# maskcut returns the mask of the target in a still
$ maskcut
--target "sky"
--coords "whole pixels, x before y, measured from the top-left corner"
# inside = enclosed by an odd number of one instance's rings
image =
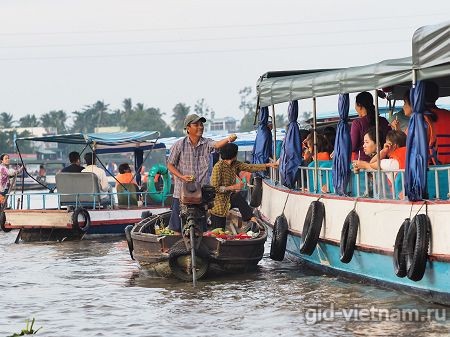
[[[220,117],[231,116],[241,119],[239,90],[250,85],[255,93],[256,80],[266,71],[318,68],[328,68],[364,65],[392,58],[411,56],[411,35],[420,26],[438,23],[449,19],[450,0],[435,0],[432,7],[427,1],[410,0],[384,1],[347,0],[343,1],[321,0],[308,1],[272,0],[0,0],[0,112],[12,113],[16,120],[27,114],[41,115],[52,110],[79,111],[101,99],[112,110],[121,108],[124,98],[131,98],[133,103],[144,103],[146,107],[160,108],[169,123],[173,108],[179,101],[193,107],[197,100],[204,98],[206,104]],[[337,104],[335,98],[318,99],[318,111],[335,111]],[[300,102],[300,111],[312,111],[309,102]]]

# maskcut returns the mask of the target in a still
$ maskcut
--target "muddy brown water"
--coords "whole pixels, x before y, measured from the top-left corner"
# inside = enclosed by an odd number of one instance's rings
[[[412,336],[445,336],[450,334],[450,310],[438,305],[429,303],[403,292],[320,274],[295,263],[271,261],[266,253],[256,272],[240,275],[222,276],[200,281],[196,289],[189,283],[156,277],[141,270],[136,262],[130,259],[126,242],[123,238],[86,240],[75,242],[13,244],[17,232],[0,233],[0,336],[7,336],[24,328],[26,319],[36,318],[35,328],[42,327],[36,336],[297,336]],[[417,319],[407,314],[409,309],[420,311]],[[428,318],[425,310],[433,310]]]

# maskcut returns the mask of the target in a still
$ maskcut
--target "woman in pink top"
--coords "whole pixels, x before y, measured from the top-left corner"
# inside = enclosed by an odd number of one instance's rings
[[[365,154],[363,149],[364,139],[364,135],[367,133],[368,129],[375,126],[376,111],[373,102],[373,96],[368,92],[361,92],[356,96],[355,109],[359,117],[352,122],[350,134],[351,134],[352,154],[352,160],[358,160],[370,161],[370,157]],[[383,117],[378,117],[379,131],[379,143],[384,144],[387,132],[391,129],[387,120]]]

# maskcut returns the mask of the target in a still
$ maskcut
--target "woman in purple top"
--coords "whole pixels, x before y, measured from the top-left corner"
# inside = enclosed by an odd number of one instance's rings
[[[359,117],[352,122],[350,134],[351,134],[352,150],[352,160],[360,160],[369,161],[370,157],[365,154],[363,150],[364,136],[367,133],[368,129],[375,126],[375,118],[376,116],[375,107],[373,103],[373,96],[368,92],[361,92],[356,96],[355,105],[355,109]],[[378,117],[380,144],[384,144],[384,142],[387,132],[391,129],[387,120],[383,117]]]

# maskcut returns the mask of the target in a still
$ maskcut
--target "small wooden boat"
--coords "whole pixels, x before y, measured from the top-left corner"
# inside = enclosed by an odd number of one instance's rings
[[[189,240],[186,236],[159,234],[159,228],[167,227],[171,211],[157,215],[153,215],[132,226],[128,226],[125,230],[131,257],[139,262],[141,267],[163,277],[169,277],[173,276],[184,281],[192,281],[192,259]],[[266,227],[260,224],[259,233],[254,237],[238,238],[246,236],[237,234],[224,237],[207,236],[210,232],[204,233],[195,239],[195,251],[196,279],[200,279],[211,273],[227,273],[246,272],[255,269],[258,263],[262,258],[267,235]]]

